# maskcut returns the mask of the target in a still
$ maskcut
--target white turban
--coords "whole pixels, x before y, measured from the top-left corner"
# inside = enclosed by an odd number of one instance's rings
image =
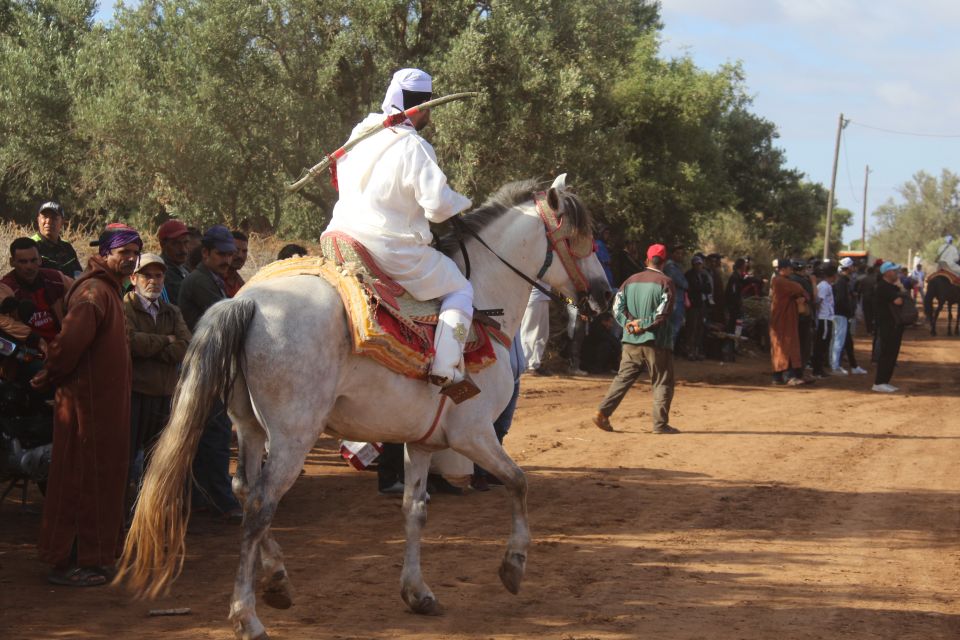
[[[385,96],[382,106],[382,112],[388,115],[397,113],[397,108],[404,111],[403,91],[432,92],[432,77],[420,69],[406,68],[397,71],[393,76]]]

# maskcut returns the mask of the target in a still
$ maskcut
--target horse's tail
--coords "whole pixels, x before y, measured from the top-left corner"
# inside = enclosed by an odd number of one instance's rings
[[[238,371],[246,333],[257,306],[252,299],[221,301],[209,309],[199,323],[184,360],[180,379],[174,394],[170,419],[159,440],[147,469],[131,527],[128,533],[114,584],[126,581],[128,588],[138,596],[153,598],[167,591],[182,569],[184,559],[186,526],[190,508],[190,492],[186,482],[202,432],[217,398],[226,396]]]

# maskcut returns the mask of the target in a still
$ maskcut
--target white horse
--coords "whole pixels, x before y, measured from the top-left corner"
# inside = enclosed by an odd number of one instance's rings
[[[346,313],[336,289],[319,277],[301,275],[265,281],[245,288],[235,299],[218,302],[202,318],[187,353],[174,398],[171,418],[151,459],[116,580],[126,580],[133,592],[152,597],[166,591],[182,569],[189,495],[184,489],[200,435],[215,399],[226,394],[229,414],[238,431],[239,459],[233,487],[244,508],[241,554],[229,615],[237,636],[243,640],[268,638],[256,614],[254,584],[258,552],[262,563],[262,600],[272,607],[288,608],[293,597],[280,548],[269,531],[278,503],[298,476],[308,452],[323,432],[352,441],[406,442],[403,507],[406,523],[406,547],[401,579],[401,597],[415,613],[437,614],[438,602],[420,574],[420,535],[426,520],[426,480],[431,452],[449,447],[495,474],[505,485],[512,501],[512,530],[498,575],[509,592],[517,593],[523,576],[530,538],[527,522],[525,475],[500,446],[492,424],[512,396],[513,384],[507,349],[497,343],[497,362],[472,376],[482,393],[458,405],[448,402],[440,413],[438,387],[393,373],[370,359],[353,354]],[[539,277],[569,297],[588,296],[595,312],[606,307],[611,292],[592,247],[589,216],[577,198],[562,186],[562,175],[548,191],[548,201],[559,218],[561,229],[549,229],[534,205],[534,182],[507,184],[492,200],[460,220],[490,246],[484,248],[474,236],[465,239],[477,309],[503,308],[502,329],[511,337],[517,333],[531,287],[492,252],[530,278]],[[463,265],[454,241],[441,243]]]

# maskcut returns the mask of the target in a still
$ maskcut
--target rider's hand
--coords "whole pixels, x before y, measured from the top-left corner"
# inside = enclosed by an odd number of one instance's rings
[[[903,298],[901,297],[897,297],[893,302],[894,305],[901,306],[903,305]]]

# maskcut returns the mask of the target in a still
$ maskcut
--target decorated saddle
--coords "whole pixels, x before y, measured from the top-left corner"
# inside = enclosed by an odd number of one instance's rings
[[[361,244],[348,235],[340,232],[327,232],[321,238],[322,256],[297,257],[275,262],[263,267],[247,284],[296,275],[312,275],[322,277],[337,289],[348,315],[354,352],[369,357],[393,371],[408,377],[426,380],[434,356],[433,342],[440,306],[440,300],[417,301],[401,286],[380,270],[375,261]],[[482,370],[497,360],[492,339],[509,347],[511,340],[480,313],[475,313],[474,321],[468,335],[464,351],[464,362],[469,373]]]
[[[960,287],[960,277],[946,269],[940,269],[930,274],[925,278],[925,282],[929,282],[936,277],[945,277],[954,285]]]

